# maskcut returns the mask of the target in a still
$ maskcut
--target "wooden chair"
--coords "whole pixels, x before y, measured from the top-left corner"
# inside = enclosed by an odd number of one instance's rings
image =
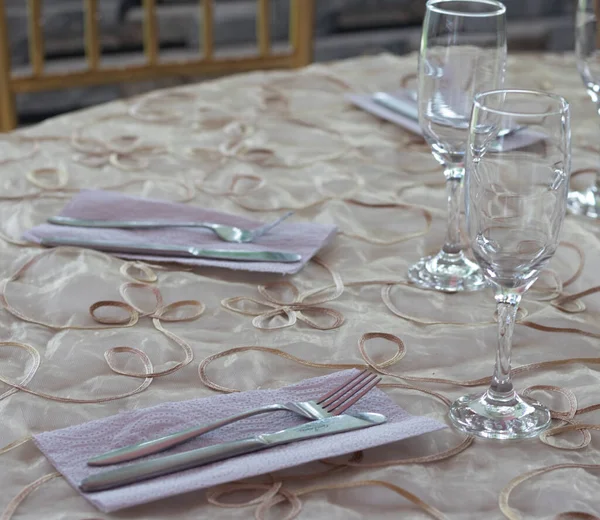
[[[159,45],[156,12],[156,0],[143,0],[143,41],[146,60],[144,64],[115,67],[100,67],[101,56],[97,12],[98,0],[83,0],[85,17],[85,52],[88,69],[68,72],[45,72],[44,43],[42,28],[42,0],[28,0],[29,53],[32,72],[25,76],[15,76],[11,71],[9,40],[4,0],[0,0],[0,131],[9,131],[17,125],[15,94],[132,81],[138,81],[171,76],[186,76],[222,74],[260,69],[289,68],[305,66],[312,61],[315,0],[290,0],[290,35],[291,53],[272,53],[270,43],[269,0],[257,0],[257,31],[258,55],[238,58],[218,58],[214,57],[213,32],[214,0],[199,0],[202,22],[201,56],[183,61],[163,62],[159,59]]]

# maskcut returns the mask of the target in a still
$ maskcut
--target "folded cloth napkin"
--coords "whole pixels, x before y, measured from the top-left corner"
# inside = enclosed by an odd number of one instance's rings
[[[199,266],[210,266],[249,271],[293,274],[299,271],[317,252],[334,238],[336,231],[335,226],[310,223],[292,223],[284,222],[252,243],[239,244],[222,241],[211,230],[202,228],[165,228],[126,230],[122,229],[88,228],[43,224],[28,231],[22,236],[26,239],[38,243],[44,238],[55,237],[59,238],[124,242],[132,244],[144,242],[159,245],[170,245],[193,246],[212,249],[261,251],[274,250],[302,254],[302,260],[294,263],[268,262],[250,262],[118,253],[119,257],[159,262],[171,262]],[[96,190],[84,190],[74,197],[61,212],[61,216],[88,219],[117,220],[137,220],[152,219],[205,221],[251,229],[261,226],[263,222],[184,204],[128,196],[115,192]]]
[[[126,412],[110,417],[34,436],[35,443],[55,467],[76,490],[81,479],[109,468],[87,467],[87,460],[96,455],[123,446],[148,440],[264,405],[292,401],[311,400],[340,385],[358,371],[353,369],[303,381],[297,384],[276,390],[259,390],[158,405],[150,408]],[[102,512],[109,512],[180,494],[299,465],[308,462],[342,455],[442,429],[445,425],[431,418],[411,416],[397,405],[382,390],[374,389],[345,413],[374,412],[385,414],[387,423],[360,430],[288,444],[119,488],[82,495]],[[206,434],[168,451],[169,454],[223,442],[235,440],[261,433],[272,432],[304,423],[306,420],[287,412],[273,412],[237,422]]]
[[[418,135],[423,135],[418,120],[418,106],[413,92],[406,89],[386,93],[393,97],[407,109],[405,114],[392,110],[376,102],[372,94],[347,94],[346,99],[355,105],[370,113],[404,128]]]
[[[408,89],[402,89],[397,91],[384,93],[394,98],[398,106],[402,107],[402,111],[393,110],[375,101],[374,94],[347,94],[346,99],[363,110],[395,124],[418,135],[424,135],[418,121],[418,105],[415,93]],[[536,132],[532,130],[524,129],[509,135],[499,140],[501,149],[507,151],[524,148],[533,144],[545,138],[543,134]]]

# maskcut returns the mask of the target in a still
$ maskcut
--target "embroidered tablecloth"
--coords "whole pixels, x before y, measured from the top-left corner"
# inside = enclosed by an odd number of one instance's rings
[[[599,224],[568,216],[561,245],[550,266],[525,298],[516,328],[513,360],[516,386],[548,404],[555,412],[554,431],[540,439],[511,443],[475,441],[449,429],[344,458],[330,460],[200,493],[186,495],[106,516],[97,512],[58,475],[28,438],[32,434],[151,405],[247,389],[274,388],[344,368],[369,365],[385,375],[381,388],[408,412],[444,420],[449,401],[468,391],[482,391],[492,371],[495,348],[494,302],[491,292],[447,295],[418,290],[407,283],[406,268],[424,254],[436,251],[443,239],[446,212],[442,173],[422,139],[350,106],[344,94],[415,86],[416,56],[379,55],[284,72],[252,73],[153,93],[53,119],[0,138],[0,300],[0,421],[0,518],[65,520],[98,518],[157,519],[305,518],[350,519],[357,518],[542,519],[573,511],[600,516],[600,454],[598,446],[600,363]],[[268,221],[291,209],[297,220],[335,224],[340,230],[333,243],[299,273],[291,277],[129,262],[78,247],[46,250],[21,240],[22,232],[58,213],[74,193],[84,188],[115,190],[133,195],[177,201]],[[599,162],[598,118],[579,77],[573,55],[511,55],[506,86],[549,90],[568,97],[573,111],[574,187],[591,182]]]

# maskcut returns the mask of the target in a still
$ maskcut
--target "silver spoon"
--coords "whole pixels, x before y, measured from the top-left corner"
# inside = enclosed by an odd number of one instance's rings
[[[274,221],[257,228],[250,230],[216,223],[192,221],[145,220],[128,221],[124,220],[109,220],[83,219],[61,216],[50,217],[47,221],[52,224],[65,226],[95,228],[140,229],[158,228],[167,227],[201,227],[210,229],[221,239],[227,242],[242,243],[248,243],[256,240],[271,230],[293,214],[292,211],[286,213]]]

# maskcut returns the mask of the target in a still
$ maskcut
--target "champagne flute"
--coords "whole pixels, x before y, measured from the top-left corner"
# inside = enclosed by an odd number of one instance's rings
[[[576,16],[576,53],[578,69],[589,95],[596,106],[596,111],[600,114],[600,27],[597,20],[600,15],[600,0],[578,0],[578,4]],[[568,208],[571,213],[585,216],[596,219],[600,217],[600,171],[596,177],[593,185],[582,191],[573,191],[569,193]]]
[[[436,255],[424,258],[410,268],[408,274],[411,281],[420,287],[449,292],[476,290],[485,287],[484,277],[476,264],[465,257],[462,249],[460,229],[462,180],[464,176],[464,161],[473,96],[478,92],[500,88],[503,82],[506,62],[505,6],[496,0],[428,0],[422,35],[418,75],[419,124],[436,160],[445,168],[448,204],[448,217],[446,238],[442,250]]]
[[[470,395],[459,398],[450,408],[450,418],[455,427],[466,433],[488,438],[503,439],[534,437],[550,425],[550,411],[535,400],[516,394],[511,379],[511,343],[518,307],[523,294],[534,283],[557,249],[560,231],[565,217],[570,175],[570,118],[569,105],[562,97],[537,91],[511,90],[498,90],[476,95],[471,121],[467,160],[466,189],[466,215],[469,241],[475,258],[494,290],[497,304],[498,344],[495,369],[489,389],[482,395]],[[524,148],[507,147],[503,149],[495,146],[502,129],[527,126],[529,132],[535,133],[539,140]]]

